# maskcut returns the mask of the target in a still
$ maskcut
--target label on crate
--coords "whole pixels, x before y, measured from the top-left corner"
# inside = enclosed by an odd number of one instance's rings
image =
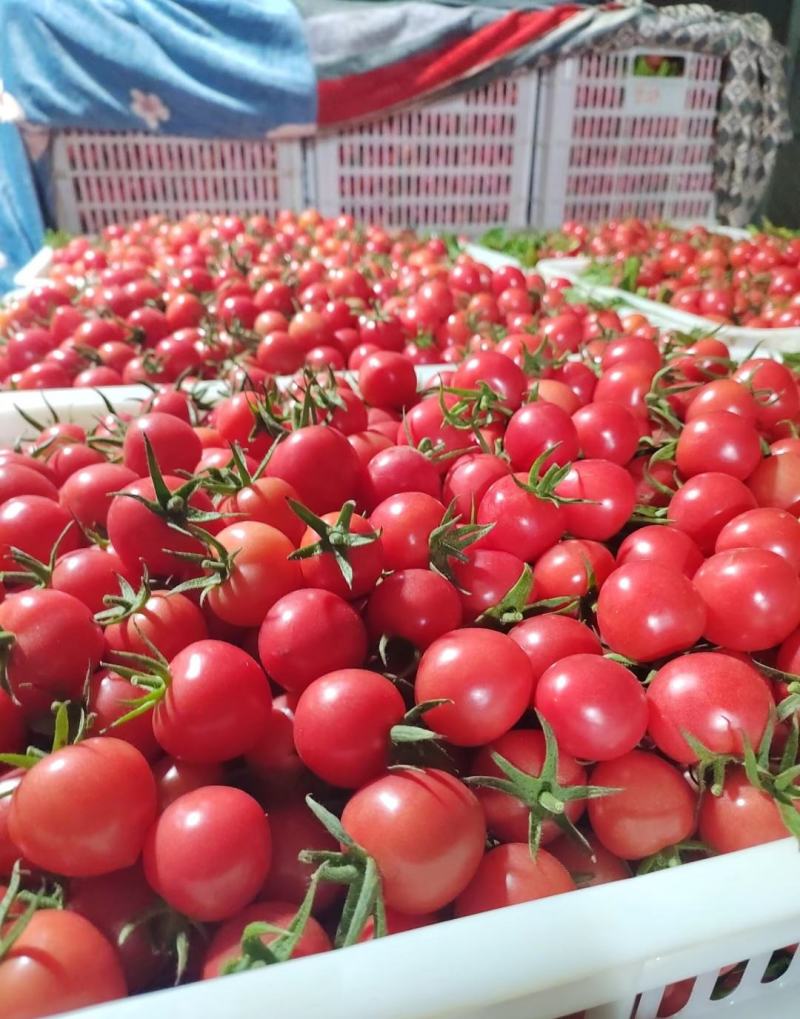
[[[626,113],[638,115],[674,116],[685,113],[687,85],[685,79],[677,78],[636,77],[632,75],[627,79],[623,107]]]

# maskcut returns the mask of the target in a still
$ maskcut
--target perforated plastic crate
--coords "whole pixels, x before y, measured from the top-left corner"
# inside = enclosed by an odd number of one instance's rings
[[[140,133],[69,131],[58,134],[54,148],[54,180],[58,226],[71,232],[95,232],[112,222],[124,222],[159,212],[177,218],[194,211],[276,214],[281,208],[300,208],[305,202],[302,143],[296,140],[234,139],[198,139]]]
[[[325,216],[347,211],[362,222],[380,222],[389,227],[437,227],[479,231],[493,224],[520,226],[527,222],[535,131],[538,73],[529,73],[499,80],[454,97],[409,108],[314,139],[307,146],[317,204]]]
[[[541,227],[557,226],[566,219],[597,221],[613,217],[714,219],[713,175],[714,133],[723,66],[722,58],[673,49],[641,49],[590,54],[564,60],[541,73],[541,95],[530,221]],[[661,60],[671,71],[670,76],[644,76],[637,72],[646,60],[655,68]]]

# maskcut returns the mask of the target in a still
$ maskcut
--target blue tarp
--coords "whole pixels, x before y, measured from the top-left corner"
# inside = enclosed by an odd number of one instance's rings
[[[67,127],[124,130],[154,130],[192,136],[260,136],[282,125],[310,125],[316,121],[316,81],[300,15],[291,0],[5,0],[0,0],[0,76],[4,88],[21,107],[27,123],[55,128]],[[3,126],[0,135],[0,248],[10,264],[19,267],[41,244],[41,215],[34,185],[15,127]],[[10,284],[10,269],[0,270],[0,291]]]

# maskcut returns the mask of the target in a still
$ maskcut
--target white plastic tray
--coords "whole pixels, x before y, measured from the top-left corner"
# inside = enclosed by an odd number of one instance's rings
[[[787,840],[643,877],[442,924],[360,946],[238,976],[133,998],[83,1011],[88,1019],[265,1019],[552,1019],[587,1008],[587,1019],[655,1019],[664,985],[687,977],[699,976],[689,1004],[676,1015],[681,1019],[797,1019],[800,958],[777,981],[761,984],[772,951],[800,941],[800,853],[794,840]],[[106,411],[95,390],[0,393],[0,448],[28,430],[14,406],[46,420],[49,405],[63,419],[89,424]],[[750,959],[738,988],[721,1001],[709,1000],[720,967]],[[150,391],[142,385],[104,389],[118,410],[135,411]]]
[[[583,280],[580,275],[588,268],[590,261],[587,257],[547,259],[537,262],[536,269],[546,281],[559,277],[567,278],[588,296],[601,300],[619,300],[649,316],[657,314],[664,325],[687,332],[694,330],[706,330],[727,341],[751,348],[758,344],[769,350],[792,352],[800,351],[800,328],[786,328],[766,329],[721,325],[713,320],[679,310],[666,305],[614,287],[597,285]]]
[[[20,288],[26,290],[48,277],[53,258],[53,249],[48,246],[44,246],[14,276],[14,283]]]

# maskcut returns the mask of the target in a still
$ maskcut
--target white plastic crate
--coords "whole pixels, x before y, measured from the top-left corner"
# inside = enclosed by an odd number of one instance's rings
[[[800,349],[800,328],[752,328],[730,325],[721,325],[713,320],[677,309],[663,303],[614,287],[594,284],[581,279],[581,274],[589,267],[590,259],[584,257],[544,259],[537,263],[536,269],[547,282],[558,277],[569,279],[588,296],[603,300],[617,300],[634,309],[640,311],[657,324],[686,332],[704,330],[724,340],[738,350],[749,350],[760,344],[763,351],[797,353]]]
[[[542,72],[536,160],[534,169],[531,220],[537,227],[555,227],[570,218],[592,222],[617,217],[714,219],[713,173],[714,135],[723,64],[721,57],[675,49],[642,48],[622,51],[594,52],[560,61]],[[660,57],[680,62],[682,74],[672,77],[649,77],[633,74],[637,57]]]
[[[158,213],[177,219],[195,211],[239,213],[263,213],[271,217],[284,208],[299,209],[305,204],[302,143],[298,140],[234,139],[200,139],[142,133],[67,131],[58,134],[54,145],[53,172],[58,227],[73,233],[95,233],[111,223],[128,221]]]
[[[786,840],[644,876],[424,928],[377,941],[244,974],[111,1003],[71,1014],[86,1019],[262,1019],[266,1016],[295,1019],[553,1019],[586,1009],[586,1019],[656,1019],[666,984],[697,976],[690,999],[675,1019],[797,1019],[800,988],[800,959],[796,956],[778,980],[763,981],[773,952],[800,942],[800,855],[795,839]],[[28,429],[15,407],[43,418],[48,414],[45,400],[63,419],[88,424],[107,410],[94,390],[54,390],[47,392],[0,393],[0,448]],[[721,967],[750,960],[736,988],[720,1001],[711,998]],[[144,385],[104,389],[119,410],[134,411],[150,393]]]
[[[522,226],[527,222],[539,73],[528,72],[504,78],[455,96],[409,108],[314,139],[306,145],[316,202],[323,215],[350,213],[359,221],[384,224],[388,227],[452,228],[475,233],[493,225]]]

